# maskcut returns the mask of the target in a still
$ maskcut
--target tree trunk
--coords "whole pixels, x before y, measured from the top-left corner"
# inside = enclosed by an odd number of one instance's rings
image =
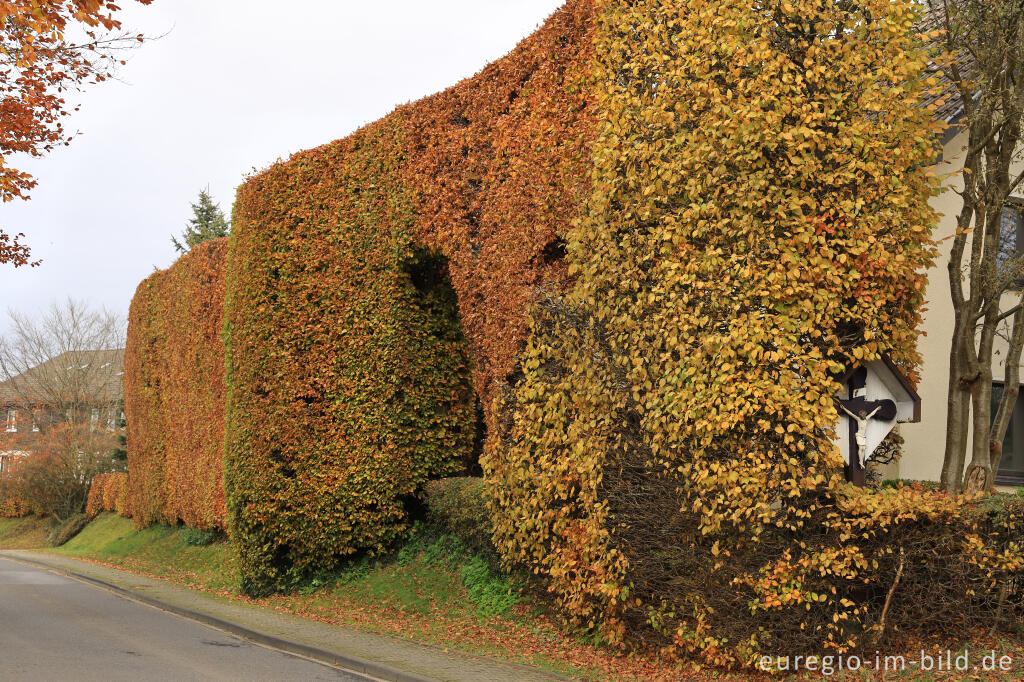
[[[993,474],[997,474],[1002,458],[1002,444],[1012,419],[1013,412],[1019,393],[1021,352],[1024,345],[1024,307],[1020,307],[1014,314],[1004,367],[1004,388],[997,411],[992,423],[992,431],[990,435],[990,446],[991,468]]]
[[[983,366],[978,378],[972,385],[971,396],[972,424],[973,428],[971,454],[971,461],[967,468],[964,482],[966,494],[972,494],[992,490],[993,486],[992,460],[990,450],[991,428],[991,404],[992,378],[990,368]]]
[[[957,332],[953,337],[950,355],[947,401],[947,423],[944,458],[941,479],[943,489],[952,493],[959,489],[964,471],[968,439],[968,427],[970,415],[970,393],[964,385],[964,364],[961,346],[963,342],[961,335]]]
[[[973,381],[971,385],[972,435],[971,460],[965,476],[965,493],[970,494],[991,491],[994,486],[990,445],[992,430],[992,397],[993,381],[992,370],[993,350],[999,322],[999,310],[989,305],[980,328],[976,357],[972,358]],[[999,234],[990,227],[998,224],[998,217],[987,221],[989,229],[985,231],[986,248],[993,251],[998,248],[996,239]],[[986,273],[989,279],[996,277],[994,261],[986,264]]]
[[[971,384],[971,419],[973,430],[971,441],[971,463],[968,467],[964,483],[968,495],[992,491],[992,455],[989,449],[992,431],[992,349],[995,339],[998,322],[998,310],[990,310],[984,317],[978,340],[978,350],[972,367],[974,380]],[[984,236],[986,240],[991,240],[991,229],[989,235]]]

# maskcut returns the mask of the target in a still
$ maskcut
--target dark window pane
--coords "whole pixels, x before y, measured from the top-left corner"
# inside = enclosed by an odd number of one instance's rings
[[[1024,401],[1019,400],[1019,395],[1013,407],[1013,414],[1002,444],[1002,454],[999,469],[997,473],[997,482],[1008,483],[1017,483],[1024,475],[1024,443],[1016,442],[1014,438],[1015,431],[1020,432],[1020,427],[1024,422]],[[994,418],[1003,393],[1003,385],[994,383],[992,394],[992,417]]]
[[[1013,419],[1012,419],[1004,437],[1002,449],[1004,462],[1013,451]],[[991,401],[991,416],[994,421],[1003,392],[1003,385],[994,383],[993,387]],[[1014,407],[1015,413],[1020,404],[1019,399]]]
[[[1024,246],[1021,242],[1021,236],[1024,231],[1024,216],[1019,206],[1004,206],[1001,216],[999,250],[997,257],[997,265],[1000,273],[1004,272],[1010,260],[1019,254]]]

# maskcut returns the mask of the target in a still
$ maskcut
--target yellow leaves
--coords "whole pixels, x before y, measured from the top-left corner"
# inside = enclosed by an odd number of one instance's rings
[[[572,291],[545,304],[572,312],[536,316],[522,381],[509,411],[508,449],[487,464],[503,496],[496,512],[503,553],[537,562],[564,606],[586,622],[618,619],[616,598],[592,576],[611,569],[602,552],[613,551],[599,499],[617,474],[615,453],[649,449],[639,475],[676,482],[682,524],[699,542],[713,571],[728,572],[733,562],[722,559],[739,541],[750,547],[783,528],[803,540],[826,532],[825,549],[804,546],[779,577],[755,588],[754,606],[782,613],[824,604],[823,621],[840,612],[833,601],[837,585],[876,569],[852,543],[862,544],[862,528],[825,520],[842,471],[829,434],[836,417],[831,397],[836,376],[884,348],[903,360],[912,359],[917,288],[923,241],[932,222],[924,148],[930,135],[926,116],[914,103],[913,90],[887,91],[877,85],[879,70],[914,76],[915,58],[893,32],[893,44],[854,31],[837,45],[821,37],[810,50],[783,51],[764,38],[763,18],[750,16],[750,3],[725,1],[683,11],[689,4],[608,5],[595,41],[601,126],[593,150],[592,197],[567,239],[573,246],[569,270],[580,275]],[[842,503],[881,523],[901,513],[860,499]],[[579,489],[560,486],[556,476],[572,465],[582,479]],[[682,28],[669,42],[656,36],[675,20]],[[819,10],[786,2],[782,12],[807,14]],[[630,593],[656,611],[658,595]],[[668,608],[651,619],[672,630]],[[826,76],[838,71],[849,77],[849,88]],[[565,377],[556,381],[541,366],[556,366]],[[625,561],[614,568],[623,581],[631,569]],[[700,610],[703,621],[717,628],[713,612]],[[537,412],[525,407],[532,400],[551,407]],[[846,641],[839,630],[828,634],[838,646]],[[578,524],[557,523],[541,509]],[[865,119],[869,106],[887,115]]]

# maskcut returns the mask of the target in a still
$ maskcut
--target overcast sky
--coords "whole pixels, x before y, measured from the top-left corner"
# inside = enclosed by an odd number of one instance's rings
[[[156,0],[149,7],[125,0],[122,16],[126,29],[164,37],[136,50],[119,72],[120,80],[94,86],[73,98],[83,106],[65,124],[70,131],[82,131],[72,144],[38,160],[11,159],[9,163],[36,176],[39,183],[30,200],[0,205],[0,225],[9,233],[25,232],[35,258],[44,260],[38,268],[0,266],[1,313],[10,308],[31,314],[71,295],[126,315],[136,285],[155,268],[168,267],[176,256],[169,237],[182,231],[199,191],[206,186],[228,215],[236,189],[245,176],[297,151],[329,142],[389,113],[394,107],[446,88],[508,52],[562,4],[562,0],[381,0],[372,3],[349,0]],[[1,315],[0,332],[7,328],[6,314]]]

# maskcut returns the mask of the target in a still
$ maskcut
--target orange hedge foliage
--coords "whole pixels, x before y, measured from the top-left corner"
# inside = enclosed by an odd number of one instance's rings
[[[18,479],[15,473],[18,463],[16,459],[7,470],[0,475],[0,518],[19,518],[31,514],[31,507],[23,498]]]
[[[132,501],[135,522],[141,528],[161,520],[164,503],[164,460],[165,434],[161,394],[164,328],[159,312],[160,286],[165,276],[165,271],[157,271],[140,283],[131,302],[124,365],[123,385],[127,456],[129,472],[129,495]]]
[[[20,518],[29,515],[31,512],[29,505],[23,500],[15,496],[5,495],[3,491],[0,491],[0,518]]]
[[[449,90],[402,108],[350,137],[294,156],[252,178],[239,189],[234,217],[228,280],[227,325],[229,399],[226,446],[226,477],[233,535],[240,549],[245,590],[257,593],[284,587],[308,571],[329,568],[344,554],[383,548],[404,529],[404,499],[431,477],[457,472],[471,455],[476,428],[470,375],[492,430],[496,422],[491,399],[517,377],[517,358],[525,341],[527,303],[536,287],[559,291],[567,282],[562,235],[576,216],[589,185],[589,144],[595,124],[585,83],[591,58],[592,3],[571,1],[509,55]]]
[[[1000,507],[909,489],[879,492],[849,487],[834,442],[836,381],[853,364],[889,355],[912,376],[918,361],[915,345],[931,244],[935,121],[921,104],[926,56],[912,32],[918,6],[910,0],[823,3],[573,0],[507,57],[447,91],[402,108],[345,139],[295,155],[248,180],[238,191],[225,283],[220,277],[223,243],[203,246],[141,284],[133,302],[126,371],[131,499],[138,524],[164,519],[207,528],[224,523],[218,454],[225,370],[224,472],[229,518],[246,592],[260,594],[289,587],[311,572],[330,570],[347,554],[383,551],[406,529],[406,501],[430,479],[458,472],[474,459],[478,400],[490,436],[483,459],[495,544],[506,561],[536,573],[572,621],[622,645],[628,637],[717,664],[752,665],[762,654],[847,651],[951,626],[962,633],[993,615],[1012,621],[1024,612],[1021,504]],[[224,293],[225,366],[218,340]]]
[[[141,527],[160,520],[205,530],[225,527],[225,499],[223,481],[223,450],[225,387],[224,353],[221,337],[223,315],[225,258],[229,247],[225,238],[199,244],[170,267],[151,276],[140,284],[131,305],[125,361],[125,405],[129,470],[131,474],[131,498],[137,524]]]
[[[109,474],[100,474],[94,477],[89,492],[86,508],[86,514],[93,517],[104,511],[113,512],[129,519],[132,515],[130,507],[129,494],[129,478],[127,473],[111,473]]]

